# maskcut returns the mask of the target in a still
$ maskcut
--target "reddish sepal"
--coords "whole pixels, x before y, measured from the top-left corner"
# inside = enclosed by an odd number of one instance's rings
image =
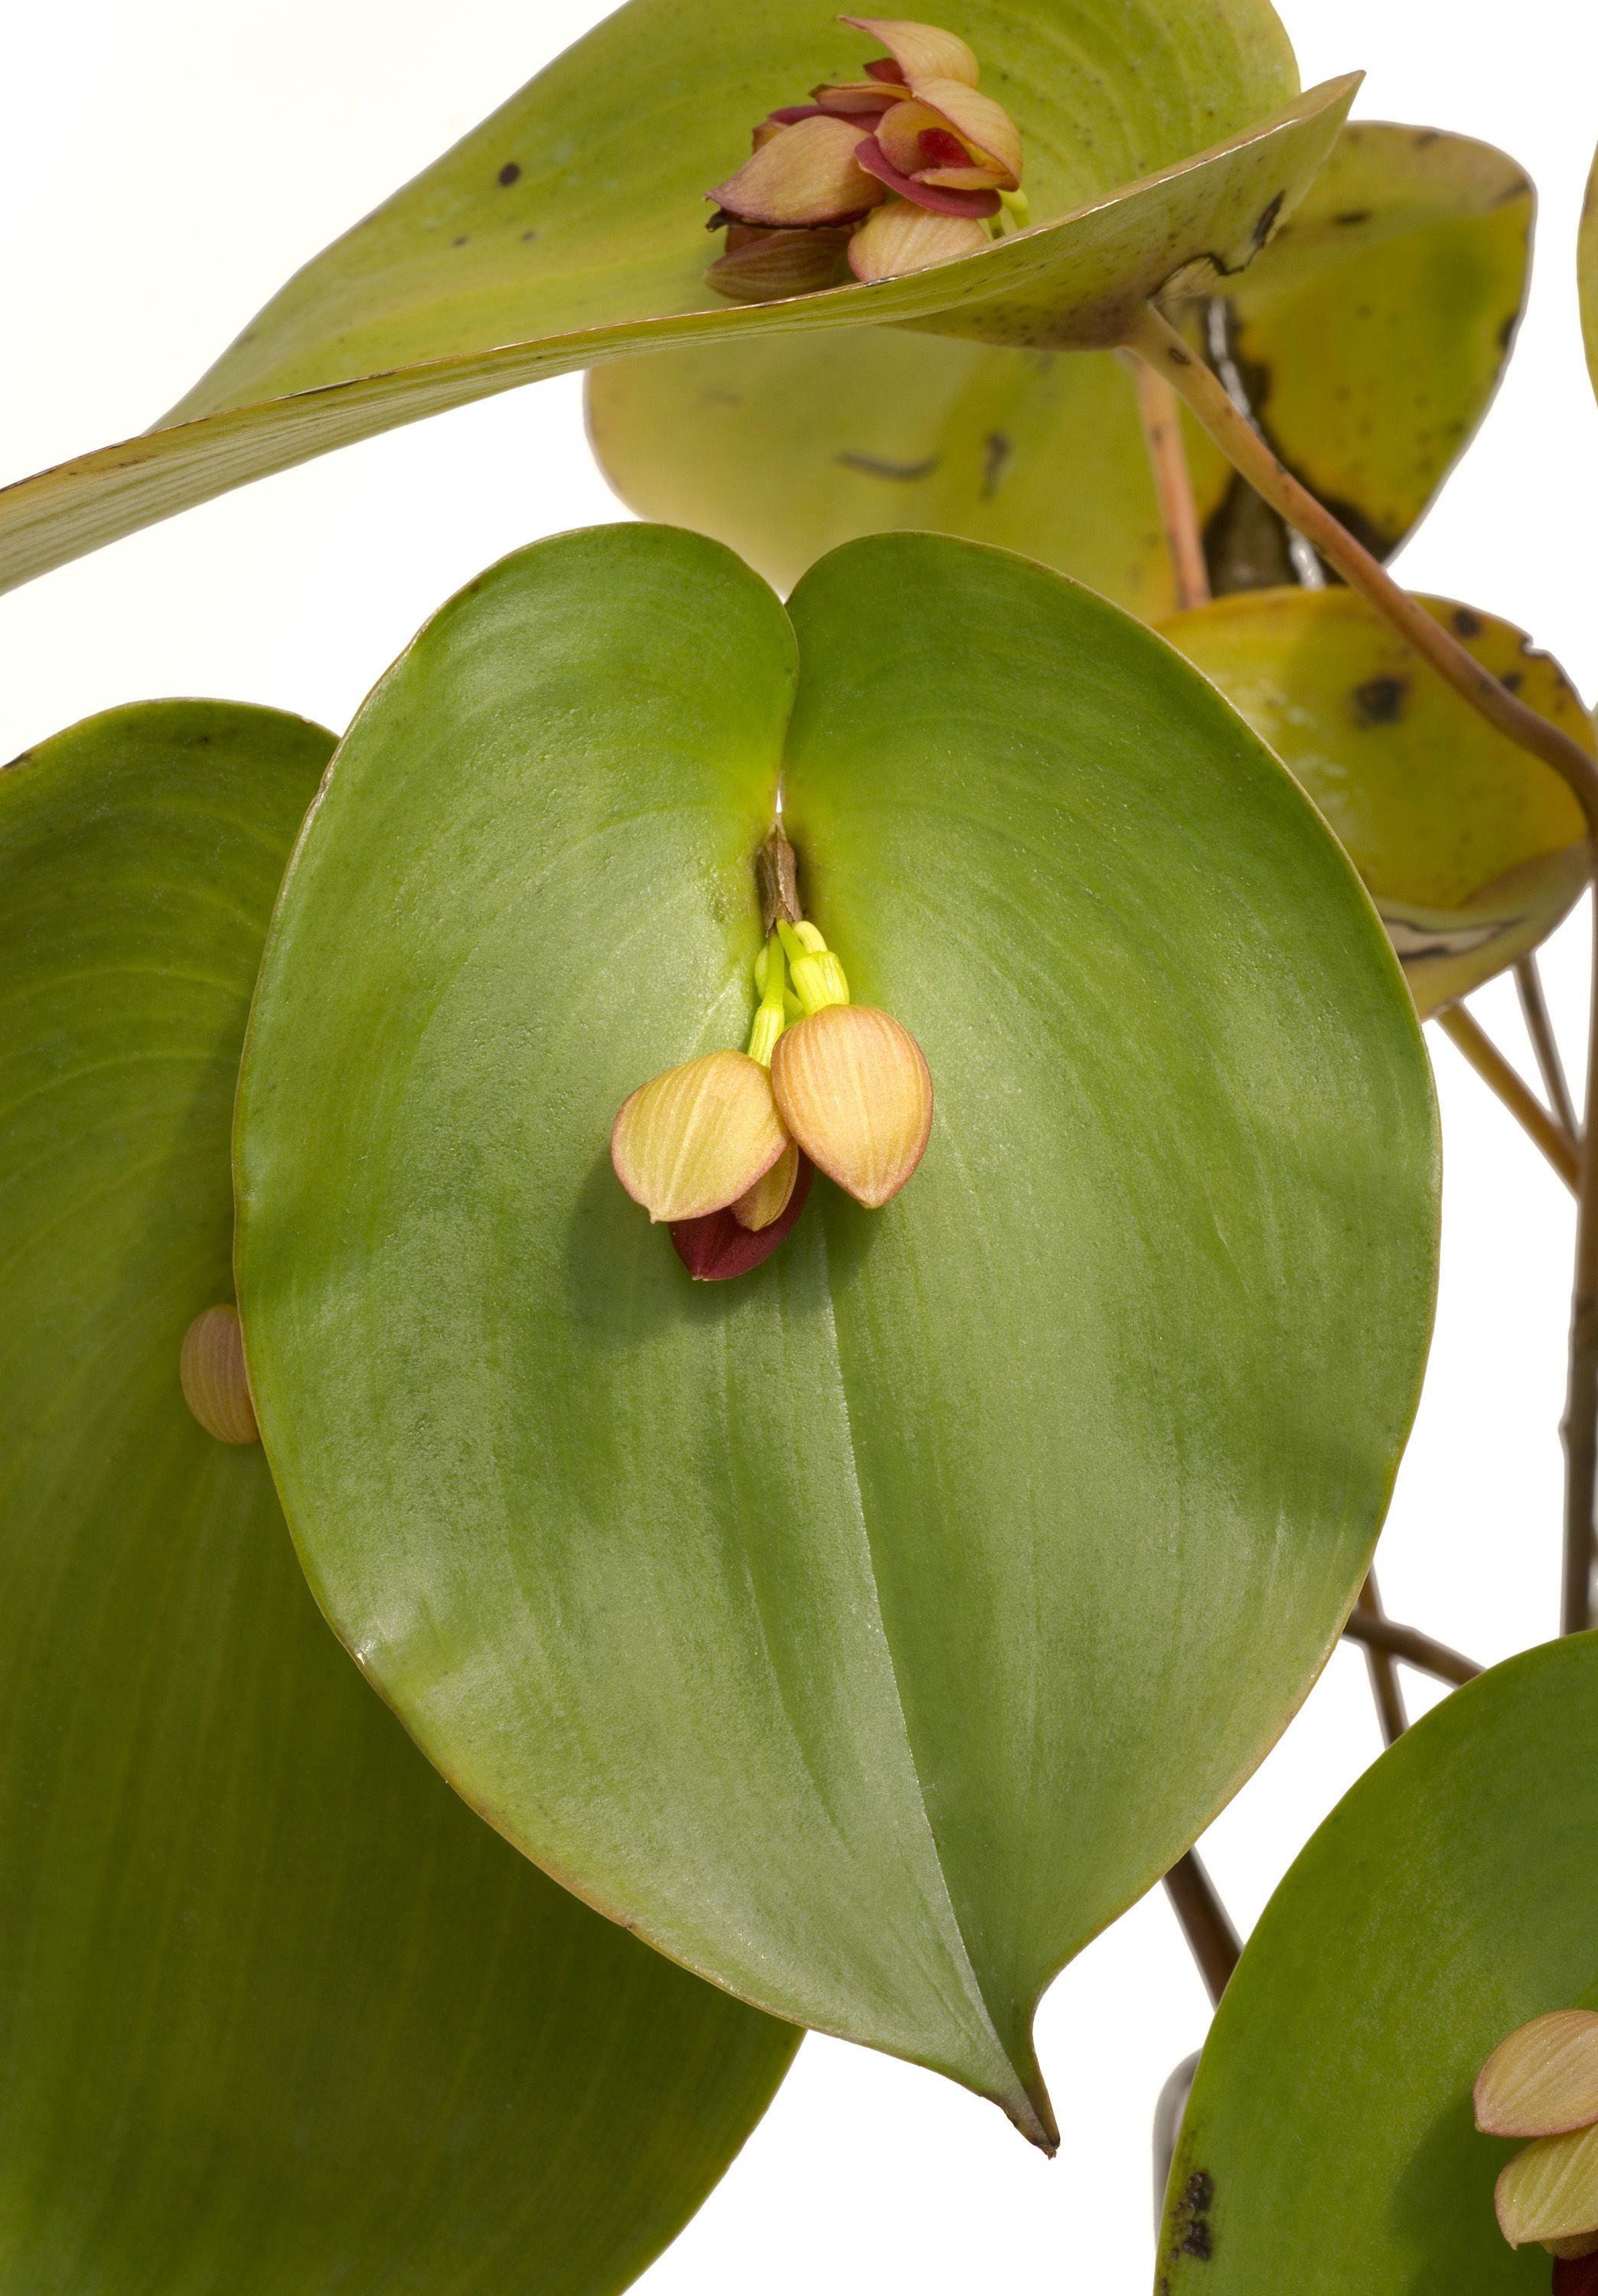
[[[801,1154],[792,1194],[783,1213],[765,1229],[750,1232],[737,1223],[730,1206],[697,1218],[672,1223],[669,1231],[676,1253],[696,1281],[725,1281],[749,1272],[772,1255],[796,1223],[807,1200],[815,1167]]]
[[[927,184],[900,174],[887,159],[874,135],[863,139],[854,149],[855,164],[889,186],[890,190],[930,212],[963,217],[984,218],[996,214],[1001,203],[996,191],[959,190]]]

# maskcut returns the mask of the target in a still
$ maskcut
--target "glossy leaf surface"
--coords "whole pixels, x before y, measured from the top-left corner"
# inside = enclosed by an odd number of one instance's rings
[[[613,484],[641,513],[692,526],[732,545],[783,589],[826,549],[866,531],[911,528],[946,531],[1026,552],[1153,620],[1175,610],[1176,597],[1130,382],[1114,358],[909,340],[885,329],[717,343],[594,370],[588,381],[590,435]],[[1347,126],[1296,212],[1234,288],[1220,316],[1257,410],[1299,474],[1385,553],[1418,519],[1493,394],[1524,289],[1532,201],[1524,176],[1504,154],[1464,138],[1364,121]],[[1250,549],[1288,573],[1281,529],[1192,422],[1184,425],[1196,497],[1219,588],[1254,586]]]
[[[894,322],[1029,345],[1115,340],[1127,313],[1179,267],[1202,257],[1241,267],[1318,168],[1352,95],[1353,81],[1338,81],[1292,105],[1296,77],[1285,37],[1266,0],[1147,0],[1133,29],[1051,0],[1017,10],[979,0],[962,16],[992,88],[1022,127],[1035,229],[934,271],[761,306],[729,306],[705,286],[707,191],[747,155],[751,124],[795,90],[856,70],[866,43],[811,0],[726,0],[686,11],[674,0],[631,0],[423,174],[295,276],[160,427],[0,492],[0,587],[20,580],[217,493],[374,432],[529,381],[623,355],[717,337],[750,339],[776,331]]]
[[[763,2109],[796,2038],[659,1958],[559,1890],[478,1820],[430,1770],[319,1619],[295,1560],[261,1450],[217,1444],[190,1416],[178,1386],[179,1344],[195,1313],[232,1295],[229,1132],[239,1051],[265,928],[287,851],[333,743],[322,730],[262,709],[184,701],[114,711],[45,743],[0,775],[0,955],[6,1016],[0,1057],[0,1220],[5,1314],[0,1324],[0,2289],[93,2296],[485,2295],[529,2287],[581,2296],[622,2288],[691,2213]]]
[[[1409,998],[1353,872],[1289,778],[1178,656],[1104,603],[1018,559],[932,537],[879,537],[833,554],[783,608],[729,553],[680,530],[627,526],[554,539],[502,562],[442,610],[382,681],[348,735],[286,883],[252,1019],[238,1119],[242,1302],[262,1426],[305,1562],[329,1615],[441,1768],[541,1863],[685,1962],[765,2005],[947,2071],[1047,2134],[1029,2024],[1049,1975],[1160,1873],[1264,1754],[1325,1659],[1364,1570],[1414,1403],[1431,1309],[1436,1139],[1429,1080]],[[860,1003],[893,1013],[923,1048],[937,1094],[930,1145],[902,1195],[868,1212],[820,1176],[782,1250],[740,1280],[697,1286],[610,1170],[611,1119],[640,1077],[744,1037],[761,931],[754,857],[770,826],[780,771],[807,903]]]
[[[1589,1634],[1534,1649],[1454,1693],[1380,1759],[1322,1826],[1276,1891],[1229,1983],[1203,2054],[1176,2157],[1158,2271],[1174,2296],[1277,2296],[1289,2259],[1292,2286],[1308,2296],[1346,2296],[1347,2291],[1546,2292],[1551,2263],[1539,2247],[1512,2251],[1494,2220],[1494,2180],[1518,2144],[1475,2131],[1471,2087],[1489,2054],[1514,2026],[1553,2008],[1598,2006],[1598,1940],[1593,1919],[1592,1849],[1598,1825],[1598,1640]]]
[[[1351,591],[1268,590],[1229,598],[1165,623],[1163,634],[1216,683],[1306,787],[1358,867],[1389,930],[1422,1014],[1457,997],[1512,963],[1551,932],[1580,893],[1590,865],[1583,813],[1567,784],[1551,769],[1493,729]],[[1594,751],[1593,723],[1559,666],[1511,624],[1449,601],[1423,599],[1426,608],[1532,708]]]

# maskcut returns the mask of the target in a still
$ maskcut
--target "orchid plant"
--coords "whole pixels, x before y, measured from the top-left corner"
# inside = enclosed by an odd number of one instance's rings
[[[1598,1967],[1590,1898],[1598,1751],[1598,1167],[1547,1016],[1535,953],[1593,879],[1598,739],[1572,684],[1487,602],[1411,596],[1385,570],[1480,419],[1512,346],[1529,254],[1530,185],[1507,156],[1432,130],[1348,122],[1354,76],[1306,92],[1268,0],[1152,0],[1130,17],[973,0],[951,24],[633,0],[287,284],[163,423],[0,492],[0,575],[15,584],[241,483],[476,397],[584,368],[595,454],[641,518],[518,550],[442,603],[341,734],[229,701],[132,701],[45,740],[0,775],[0,934],[12,1020],[0,1061],[9,1304],[4,1328],[0,2290],[599,2295],[635,2281],[725,2172],[812,2028],[963,2083],[1046,2154],[1061,2136],[1031,2028],[1058,1970],[1162,1879],[1218,2008],[1163,2160],[1159,2296],[1401,2287],[1598,2289]],[[1439,1144],[1423,1021],[1449,1034],[1578,1197],[1562,1637],[1487,1673],[1383,1609],[1372,1560],[1422,1381],[1436,1296]],[[1364,1644],[1388,1749],[1295,1863],[1243,1954],[1194,1845],[1278,1739],[1343,1635]],[[1541,1065],[1539,1097],[1463,1001],[1512,971]],[[1411,1731],[1395,1660],[1462,1686]],[[1598,218],[1581,282],[1598,378]]]

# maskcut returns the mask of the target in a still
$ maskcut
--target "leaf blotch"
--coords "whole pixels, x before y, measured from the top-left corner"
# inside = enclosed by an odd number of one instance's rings
[[[1171,2252],[1174,2257],[1190,2257],[1205,2263],[1212,2259],[1216,2243],[1209,2219],[1215,2195],[1214,2179],[1208,2171],[1197,2169],[1189,2177],[1173,2212],[1172,2225],[1173,2237]]]
[[[1380,676],[1364,682],[1353,689],[1351,696],[1356,724],[1366,727],[1396,723],[1402,715],[1407,692],[1407,680],[1394,676]]]

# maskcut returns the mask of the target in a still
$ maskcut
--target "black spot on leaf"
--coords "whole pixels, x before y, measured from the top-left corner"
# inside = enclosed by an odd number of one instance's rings
[[[1453,619],[1455,631],[1461,638],[1471,638],[1479,635],[1482,626],[1480,618],[1469,608],[1460,607],[1454,611]]]
[[[1012,451],[1011,439],[1004,433],[993,430],[984,439],[981,498],[985,501],[990,500],[996,490],[1004,468]]]
[[[1399,677],[1380,676],[1364,682],[1352,690],[1355,722],[1363,728],[1396,723],[1402,715],[1407,691],[1407,681]]]
[[[1332,219],[1335,226],[1342,227],[1355,227],[1369,220],[1372,211],[1367,208],[1338,214]]]
[[[497,181],[502,187],[507,187],[519,180],[521,173],[520,164],[513,160],[506,162],[498,171]]]

